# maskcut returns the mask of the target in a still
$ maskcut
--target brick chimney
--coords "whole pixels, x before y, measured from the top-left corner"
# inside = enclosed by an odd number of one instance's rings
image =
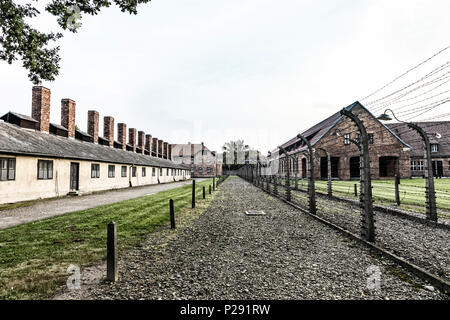
[[[92,136],[93,138],[93,143],[98,143],[99,122],[99,114],[97,111],[91,110],[89,111],[88,112],[88,121],[87,125],[88,129],[88,134]]]
[[[118,133],[118,142],[122,144],[122,149],[125,150],[126,150],[126,133],[127,125],[123,123],[118,123],[117,127]]]
[[[172,160],[172,149],[173,145],[171,144],[169,144],[168,149],[168,159],[171,160]]]
[[[152,155],[152,150],[153,146],[152,135],[147,134],[145,137],[145,150],[146,148],[149,152],[150,156]]]
[[[34,86],[32,89],[32,118],[38,121],[37,129],[43,132],[49,133],[50,121],[50,99],[51,93],[50,89],[40,86]]]
[[[75,101],[74,101],[70,99],[62,99],[61,102],[61,125],[67,129],[68,131],[68,137],[71,138],[75,138],[75,117],[76,105]]]
[[[155,153],[155,157],[158,157],[159,143],[159,139],[155,137],[153,138],[152,139],[153,144],[152,151],[156,152]]]
[[[134,128],[129,128],[129,143],[132,147],[133,148],[133,152],[136,152],[136,148],[137,146],[136,142],[137,130]]]
[[[138,134],[138,146],[141,150],[141,153],[144,154],[145,152],[145,132],[143,131],[139,131]]]
[[[167,159],[168,157],[168,142],[164,142],[163,147],[163,158]]]
[[[104,123],[103,130],[103,137],[109,141],[109,146],[112,147],[114,146],[114,118],[110,116],[105,116],[104,118],[103,125]]]
[[[164,142],[161,138],[158,142],[158,158],[163,158],[163,144]]]

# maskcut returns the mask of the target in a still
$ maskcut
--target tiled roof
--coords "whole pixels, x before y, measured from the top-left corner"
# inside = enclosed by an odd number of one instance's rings
[[[344,116],[339,111],[305,131],[301,133],[311,144],[313,146],[321,140],[323,136],[331,130]],[[289,151],[289,154],[292,154],[304,151],[308,148],[303,144],[300,138],[295,137],[282,145],[283,148],[288,148],[298,143],[299,147]],[[358,102],[355,102],[344,109],[351,111],[354,107],[359,106],[373,116],[363,105]],[[386,126],[380,122],[389,131],[398,139],[404,144],[409,147],[409,145],[399,137]],[[372,117],[377,121],[379,121],[376,117]]]
[[[35,130],[24,129],[12,124],[0,121],[0,153],[20,155],[29,155],[54,158],[61,158],[77,160],[97,161],[124,164],[129,164],[181,169],[187,168],[171,161],[152,157],[145,155],[101,145],[54,135]]]
[[[415,123],[419,126],[424,129],[430,139],[430,143],[438,144],[439,148],[437,153],[433,153],[431,157],[450,157],[450,121],[443,121],[439,122],[423,122]],[[419,134],[414,130],[408,128],[407,124],[401,123],[386,124],[392,131],[398,135],[412,147],[411,157],[418,157],[423,158],[424,154],[423,141]]]

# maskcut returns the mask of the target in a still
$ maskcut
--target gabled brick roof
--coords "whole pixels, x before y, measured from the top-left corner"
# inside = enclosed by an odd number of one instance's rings
[[[339,111],[315,125],[309,129],[301,133],[311,144],[313,146],[321,140],[338,122],[345,117]],[[308,148],[302,144],[302,140],[295,137],[282,145],[282,147],[287,149],[292,146],[297,144],[299,146],[289,151],[289,155],[290,154],[301,152],[306,150]],[[372,115],[375,121],[380,121],[375,117],[359,102],[355,102],[344,109],[350,111],[358,105],[371,115]],[[407,143],[399,137],[386,126],[380,122],[389,131],[402,143],[406,146],[409,147]]]
[[[140,154],[110,147],[54,135],[35,130],[24,129],[12,124],[0,121],[0,154],[25,155],[55,158],[59,158],[100,162],[108,162],[112,163],[148,166],[181,169],[188,169],[184,166],[180,165],[168,160],[151,157],[147,155]]]
[[[438,144],[439,148],[437,153],[432,153],[432,158],[445,157],[450,157],[450,121],[443,121],[439,122],[423,122],[415,123],[424,129],[430,139],[430,143]],[[412,147],[411,156],[412,157],[424,158],[424,152],[423,141],[419,134],[414,130],[408,128],[407,124],[401,123],[386,124],[392,131],[398,135]]]

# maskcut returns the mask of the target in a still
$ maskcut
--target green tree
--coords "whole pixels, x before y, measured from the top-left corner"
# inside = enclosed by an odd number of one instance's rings
[[[34,84],[38,84],[43,80],[53,81],[59,72],[59,65],[60,59],[58,46],[53,47],[52,45],[63,36],[61,32],[51,32],[47,33],[39,31],[31,26],[32,19],[38,16],[40,13],[33,3],[39,0],[28,0],[31,2],[21,5],[16,3],[12,0],[0,0],[0,59],[5,61],[11,64],[15,61],[21,59],[23,65],[29,72],[28,77]],[[58,23],[63,30],[67,30],[71,32],[76,32],[81,26],[81,18],[83,14],[96,15],[100,12],[102,8],[107,7],[114,3],[120,8],[122,12],[127,12],[131,14],[137,14],[137,5],[150,2],[152,0],[49,0],[45,8],[45,10],[57,18]]]

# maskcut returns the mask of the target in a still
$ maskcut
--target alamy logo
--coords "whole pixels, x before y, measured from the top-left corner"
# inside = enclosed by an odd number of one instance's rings
[[[67,20],[67,26],[71,31],[75,31],[79,28],[81,27],[81,23],[77,21],[81,19],[80,11],[81,11],[79,7],[75,5],[73,5],[68,7],[67,8],[67,12],[69,15],[68,19]]]
[[[367,268],[366,272],[368,276],[367,280],[367,284],[366,286],[368,290],[375,291],[379,291],[381,288],[381,270],[378,266],[372,265]]]
[[[76,290],[81,288],[81,274],[80,267],[79,267],[75,265],[70,265],[67,269],[67,273],[71,275],[67,278],[67,288],[70,290]]]

